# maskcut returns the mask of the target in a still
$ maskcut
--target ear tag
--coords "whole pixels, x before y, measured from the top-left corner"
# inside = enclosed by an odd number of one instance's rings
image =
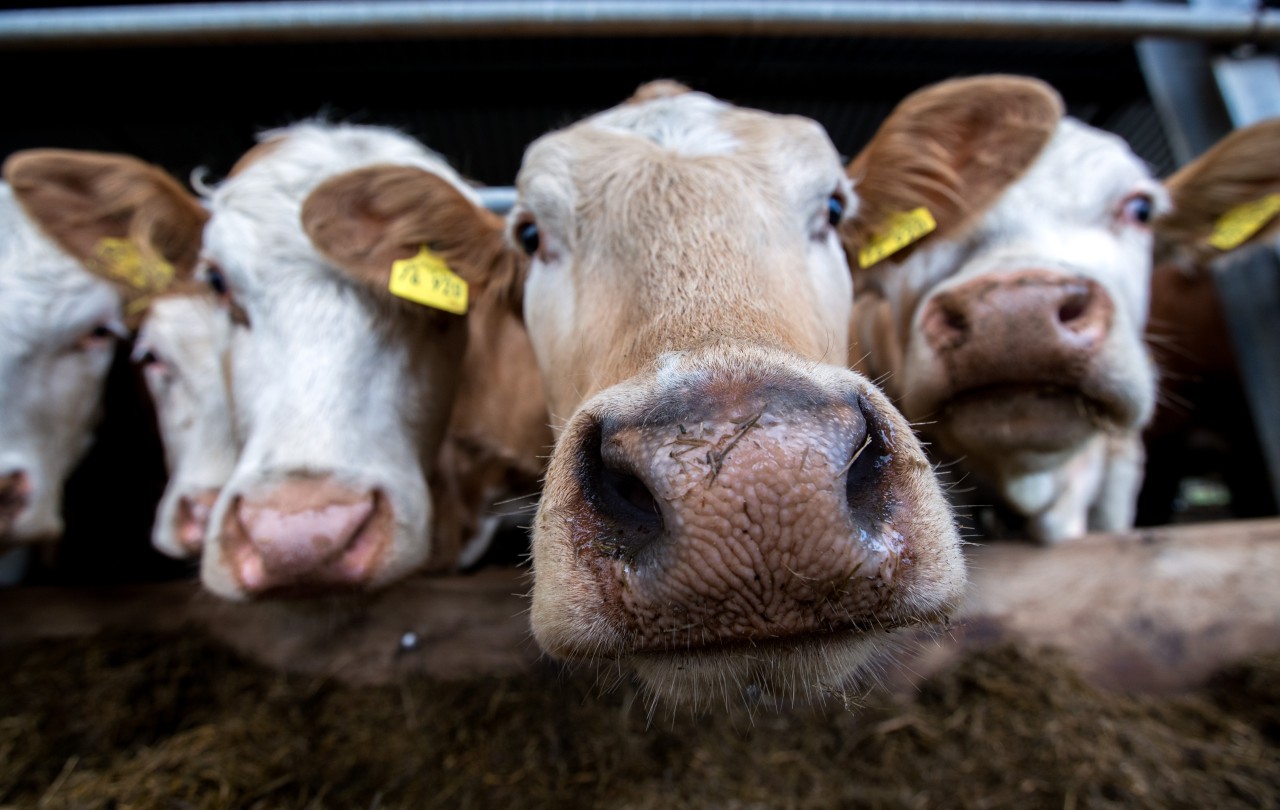
[[[159,257],[145,256],[131,240],[107,237],[100,240],[95,251],[95,257],[105,268],[108,274],[142,292],[153,294],[163,290],[173,281],[174,273],[173,266]]]
[[[921,239],[936,229],[937,223],[929,210],[923,206],[912,210],[897,213],[890,216],[878,234],[865,246],[859,251],[858,260],[861,268],[866,269]]]
[[[1241,245],[1265,226],[1280,212],[1280,194],[1271,194],[1260,199],[1234,207],[1219,217],[1215,224],[1213,232],[1208,241],[1210,245],[1222,251],[1231,250]]]
[[[411,301],[458,315],[466,314],[468,307],[468,286],[466,281],[452,271],[441,257],[422,245],[418,254],[412,258],[394,261],[388,289],[392,294]]]

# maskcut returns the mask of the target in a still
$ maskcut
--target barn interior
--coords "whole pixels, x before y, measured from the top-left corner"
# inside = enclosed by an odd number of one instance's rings
[[[1025,594],[981,605],[986,613],[942,632],[903,641],[920,648],[884,676],[887,688],[833,694],[820,706],[762,706],[736,694],[703,709],[654,703],[622,673],[561,667],[538,654],[523,625],[527,540],[514,531],[477,570],[356,605],[325,604],[321,619],[217,605],[190,582],[194,569],[151,550],[148,531],[166,475],[152,415],[140,409],[139,381],[123,347],[112,371],[95,445],[67,486],[65,538],[35,561],[23,585],[0,592],[0,807],[405,807],[460,806],[1255,807],[1280,805],[1280,625],[1257,594],[1280,567],[1280,438],[1272,418],[1280,409],[1280,269],[1269,249],[1219,279],[1245,382],[1243,398],[1223,406],[1219,428],[1151,447],[1135,538],[1098,538],[1043,560],[1026,544],[978,550],[992,572],[1116,570],[1095,592],[1137,593],[1101,606],[1082,595],[1046,631],[1033,619],[1056,609]],[[8,14],[77,10],[56,1],[0,10],[0,71],[9,78],[0,157],[28,147],[63,147],[135,154],[180,176],[220,180],[259,132],[310,117],[395,126],[422,140],[479,185],[511,186],[525,146],[540,134],[616,104],[643,82],[663,76],[745,106],[815,118],[845,155],[855,154],[898,101],[916,89],[950,77],[1004,72],[1040,77],[1061,92],[1070,115],[1121,136],[1162,178],[1244,120],[1240,97],[1256,99],[1265,117],[1280,115],[1280,13],[1269,3],[1156,4],[1253,20],[1252,34],[1152,36],[1153,29],[977,28],[875,30],[850,24],[777,33],[764,24],[712,32],[657,23],[598,31],[524,25],[439,35],[417,29],[143,35],[135,29],[44,39],[5,34]],[[1151,574],[1172,559],[1235,567],[1218,580],[1168,583]],[[1145,3],[1061,2],[1010,4],[1091,12]],[[272,3],[222,3],[250,15]],[[1258,63],[1264,78],[1231,80]],[[1046,590],[1071,589],[1045,573]]]

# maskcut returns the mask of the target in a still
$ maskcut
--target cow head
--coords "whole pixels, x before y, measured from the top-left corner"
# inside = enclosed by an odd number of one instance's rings
[[[125,303],[125,319],[139,330],[133,351],[155,406],[170,479],[158,508],[152,536],[154,546],[170,556],[187,557],[199,554],[210,506],[234,461],[234,444],[220,360],[227,340],[227,320],[206,292],[189,286],[207,216],[201,205],[162,169],[124,155],[42,149],[20,153],[12,158],[12,171],[27,183],[28,208],[41,227],[92,274],[116,288]]]
[[[381,586],[419,567],[430,553],[431,500],[426,481],[452,402],[466,334],[463,317],[396,298],[387,290],[393,263],[429,247],[467,280],[468,266],[456,260],[455,208],[472,216],[477,200],[443,160],[406,136],[383,128],[307,123],[270,133],[207,198],[211,219],[205,230],[200,275],[215,290],[233,321],[228,379],[241,449],[238,464],[215,506],[202,559],[202,580],[216,594],[239,598],[318,590],[358,590]],[[393,164],[431,185],[433,197],[418,186],[378,182],[355,170]]]
[[[533,632],[542,647],[560,658],[629,660],[652,688],[694,697],[726,688],[804,693],[851,679],[896,626],[935,619],[949,612],[965,578],[952,516],[910,427],[875,387],[845,367],[851,288],[837,230],[859,207],[827,134],[813,121],[743,109],[668,83],[644,86],[631,101],[538,140],[528,148],[518,178],[518,202],[509,219],[511,240],[529,256],[523,309],[558,432],[533,533]]]
[[[24,541],[61,534],[60,502],[63,480],[90,443],[91,430],[98,417],[100,389],[117,342],[126,329],[120,299],[132,300],[136,284],[150,284],[157,268],[189,265],[195,254],[186,236],[198,232],[204,216],[198,208],[170,207],[169,201],[185,195],[164,173],[124,156],[54,150],[31,150],[11,155],[3,170],[13,192],[5,190],[2,202],[7,234],[0,263],[0,301],[13,310],[4,317],[0,394],[0,538]],[[110,283],[86,272],[112,276]]]
[[[1062,116],[1057,94],[1038,81],[1008,77],[985,77],[940,83],[915,94],[899,106],[848,169],[859,190],[892,189],[892,204],[847,233],[856,281],[855,352],[866,372],[882,378],[908,418],[929,424],[925,431],[949,454],[992,483],[1017,511],[1028,517],[1053,515],[1029,524],[1031,532],[1049,541],[1082,532],[1092,492],[1072,494],[1082,502],[1062,505],[1067,478],[1099,480],[1115,435],[1131,436],[1150,417],[1154,403],[1154,373],[1141,337],[1147,315],[1153,220],[1168,207],[1165,192],[1120,139]],[[936,228],[894,253],[876,247],[894,236],[896,213],[921,209],[933,212]]]

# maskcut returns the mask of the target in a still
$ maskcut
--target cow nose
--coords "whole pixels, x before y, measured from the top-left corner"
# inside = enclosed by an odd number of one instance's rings
[[[225,515],[223,527],[223,550],[230,562],[233,573],[244,592],[252,595],[278,589],[341,589],[365,585],[372,577],[379,557],[391,541],[390,509],[384,496],[376,491],[356,492],[329,479],[289,479],[267,490],[239,497]]]
[[[174,520],[174,535],[181,550],[189,557],[199,556],[203,547],[209,519],[221,491],[215,488],[180,497],[178,503]]]
[[[1111,328],[1114,305],[1111,298],[1097,282],[1042,270],[1027,270],[1005,276],[977,279],[937,294],[926,303],[921,322],[922,334],[934,351],[943,356],[974,352],[998,358],[1001,354],[1014,353],[1021,355],[1041,351],[1089,357],[1101,348]]]
[[[688,644],[694,632],[701,643],[732,639],[767,639],[821,631],[865,615],[894,577],[901,536],[887,527],[892,498],[886,497],[888,438],[870,403],[855,390],[842,397],[817,391],[767,387],[738,390],[730,397],[694,389],[682,393],[683,402],[636,410],[637,418],[589,417],[568,434],[576,442],[574,472],[577,486],[569,519],[580,559],[619,564],[619,595],[624,613],[645,618],[635,649],[669,649]]]
[[[26,507],[30,497],[30,479],[23,470],[16,470],[0,476],[0,537],[7,534],[12,524]]]

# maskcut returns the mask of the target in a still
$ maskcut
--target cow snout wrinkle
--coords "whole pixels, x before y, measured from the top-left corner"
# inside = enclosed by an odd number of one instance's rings
[[[889,440],[864,398],[856,394],[800,409],[791,397],[774,409],[767,397],[744,395],[718,414],[701,407],[698,420],[654,423],[652,409],[637,419],[593,418],[577,433],[579,498],[573,521],[582,559],[595,559],[633,636],[634,651],[665,650],[721,639],[727,643],[819,633],[872,618],[891,590],[903,538],[891,528],[887,496]]]

